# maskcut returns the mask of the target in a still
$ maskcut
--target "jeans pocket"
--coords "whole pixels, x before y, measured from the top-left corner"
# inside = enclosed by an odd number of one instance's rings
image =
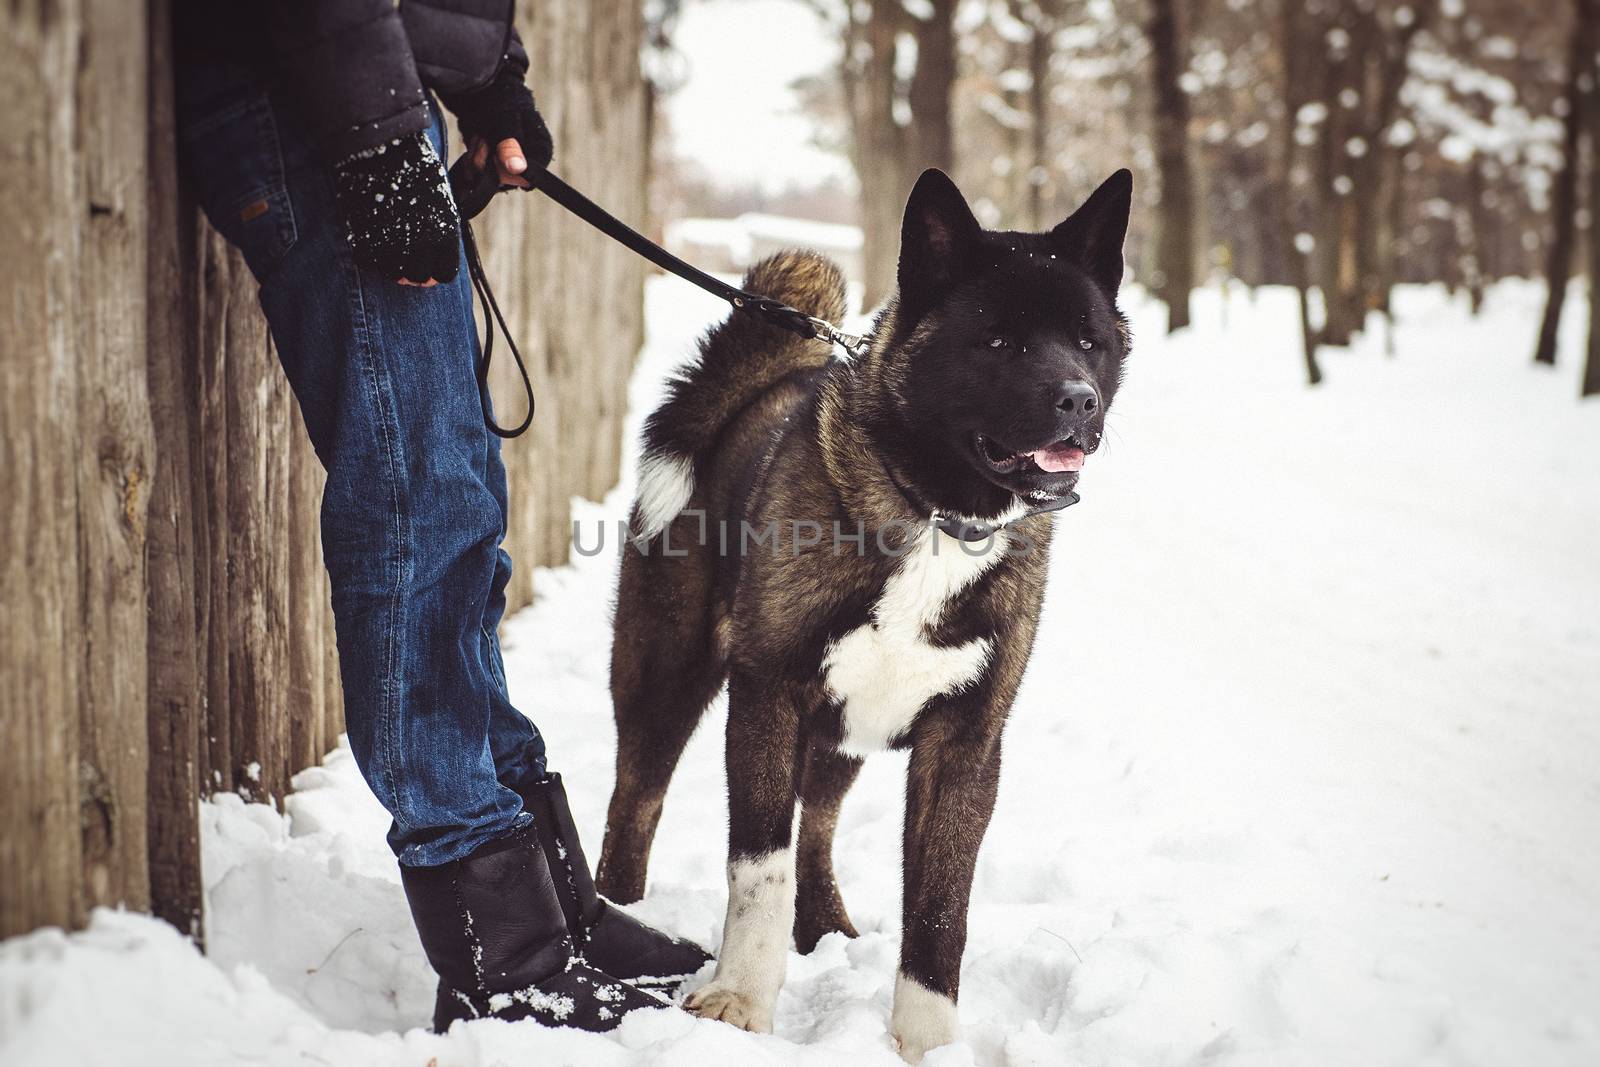
[[[186,125],[181,134],[181,150],[185,168],[193,183],[202,209],[219,233],[240,250],[258,282],[266,278],[295,244],[298,234],[274,113],[266,92],[255,90]]]

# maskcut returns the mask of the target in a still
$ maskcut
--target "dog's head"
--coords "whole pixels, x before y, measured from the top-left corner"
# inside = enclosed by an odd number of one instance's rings
[[[1103,439],[1106,414],[1120,382],[1128,344],[1126,322],[1116,303],[1124,268],[1123,245],[1130,214],[1132,175],[1124,169],[1109,177],[1075,214],[1046,233],[995,232],[982,229],[954,184],[942,171],[928,170],[917,181],[904,216],[892,334],[874,356],[880,361],[874,432],[901,470],[934,507],[973,517],[994,517],[1017,504],[1046,504],[1074,488],[1086,461]]]

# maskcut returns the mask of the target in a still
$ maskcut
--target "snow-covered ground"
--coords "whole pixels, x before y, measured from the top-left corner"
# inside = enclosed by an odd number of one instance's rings
[[[1156,306],[1132,299],[1137,347],[1106,450],[1089,462],[1081,505],[1060,516],[1050,595],[1036,655],[1009,729],[999,808],[979,863],[961,1005],[967,1043],[930,1054],[929,1065],[1260,1065],[1597,1064],[1600,1049],[1600,406],[1575,401],[1581,326],[1572,307],[1559,371],[1528,366],[1540,293],[1507,283],[1476,322],[1435,288],[1403,291],[1395,359],[1377,340],[1325,358],[1329,382],[1316,392],[1301,385],[1288,293],[1200,301],[1198,328],[1169,341]],[[492,1064],[898,1064],[886,1031],[897,949],[901,756],[873,759],[841,818],[836,863],[861,939],[827,938],[810,957],[792,956],[774,1036],[753,1036],[674,1012],[631,1018],[611,1037],[488,1022],[428,1035],[431,984],[383,838],[386,822],[343,749],[300,776],[286,816],[225,797],[204,807],[209,957],[148,917],[100,911],[84,933],[40,932],[0,945],[0,1062],[19,1065]],[[610,785],[613,737],[605,682],[613,553],[539,575],[540,600],[507,626],[512,693],[545,730],[594,857]],[[720,711],[697,734],[667,802],[642,918],[714,946],[724,910]],[[673,280],[651,282],[651,340],[634,385],[636,420],[718,304]],[[585,522],[622,515],[626,491],[580,509]]]

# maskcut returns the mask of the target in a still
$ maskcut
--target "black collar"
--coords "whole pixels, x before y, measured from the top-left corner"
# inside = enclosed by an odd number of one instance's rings
[[[1036,515],[1061,510],[1079,502],[1081,498],[1076,492],[1070,491],[1046,503],[1032,507],[1016,518],[1005,523],[994,524],[942,515],[935,510],[932,515],[932,523],[937,529],[961,541],[970,543],[987,540],[1011,524]]]
[[[1039,514],[1062,510],[1079,502],[1081,498],[1076,492],[1070,491],[1045,503],[1032,506],[1021,515],[1004,523],[991,523],[978,520],[968,520],[945,514],[921,501],[917,495],[900,481],[885,462],[883,469],[887,477],[914,511],[927,517],[931,525],[950,536],[967,543],[979,542],[994,537],[998,532],[1015,523]]]

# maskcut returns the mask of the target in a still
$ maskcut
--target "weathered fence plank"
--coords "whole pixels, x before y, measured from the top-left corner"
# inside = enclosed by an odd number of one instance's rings
[[[228,600],[229,454],[225,444],[228,434],[228,402],[227,353],[235,341],[244,350],[253,342],[264,345],[264,325],[250,331],[252,320],[244,278],[248,274],[241,257],[196,218],[190,223],[200,228],[198,247],[196,326],[197,410],[199,414],[196,439],[198,494],[190,503],[200,521],[195,566],[206,708],[204,790],[232,791],[236,786],[232,718],[230,713],[229,606]],[[234,319],[243,320],[243,327],[234,326]]]
[[[335,638],[335,625],[331,604],[331,582],[324,569],[321,573],[322,632],[325,636],[323,643],[323,673],[324,695],[321,750],[325,752],[333,748],[338,738],[344,731],[343,699]],[[317,555],[320,561],[320,547]]]
[[[205,709],[196,579],[195,449],[197,428],[194,328],[195,303],[194,260],[193,206],[174,192],[179,188],[174,142],[175,122],[171,79],[158,76],[149,78],[150,103],[148,137],[149,291],[146,351],[155,446],[147,537],[149,733],[149,859],[152,907],[156,914],[194,936],[199,935],[202,903],[197,796],[203,765],[201,748]],[[167,0],[153,0],[149,32],[151,70],[171,70],[170,6]]]
[[[284,548],[288,557],[288,613],[286,621],[288,644],[286,734],[287,770],[290,774],[320,761],[332,740],[326,730],[326,650],[334,635],[326,626],[324,607],[329,594],[316,545],[319,537],[319,507],[324,479],[322,468],[309,444],[298,407],[290,403],[288,525]]]
[[[82,635],[75,648],[84,658],[79,754],[86,903],[144,908],[149,904],[146,829],[147,704],[145,538],[152,446],[145,352],[146,284],[146,5],[119,0],[87,0],[77,81],[76,144],[83,175],[80,214],[78,343],[80,440],[77,449],[79,564],[84,576]]]
[[[0,258],[0,291],[7,295],[4,350],[0,358],[0,428],[5,450],[0,469],[0,576],[0,782],[0,934],[16,933],[41,923],[71,924],[82,916],[81,853],[77,760],[82,659],[78,652],[82,585],[75,514],[75,467],[79,440],[75,341],[76,191],[67,180],[74,160],[72,86],[79,28],[75,9],[12,4],[0,42],[0,88],[7,103],[0,116],[0,190],[32,190],[32,196],[0,195],[0,232],[7,234],[7,254]]]
[[[83,4],[9,5],[2,65],[8,101],[3,137],[6,232],[15,240],[0,271],[11,302],[4,362],[6,451],[0,483],[7,500],[3,654],[5,807],[0,931],[40,921],[77,922],[90,904],[148,905],[145,537],[153,447],[145,367],[146,221],[144,5],[90,0]]]
[[[204,447],[215,447],[228,453],[227,517],[226,541],[229,685],[227,704],[232,713],[232,753],[235,786],[254,799],[281,798],[287,790],[287,760],[277,730],[286,713],[287,615],[288,416],[286,384],[255,315],[237,313],[230,302],[225,363],[227,379],[226,438],[205,441]]]

